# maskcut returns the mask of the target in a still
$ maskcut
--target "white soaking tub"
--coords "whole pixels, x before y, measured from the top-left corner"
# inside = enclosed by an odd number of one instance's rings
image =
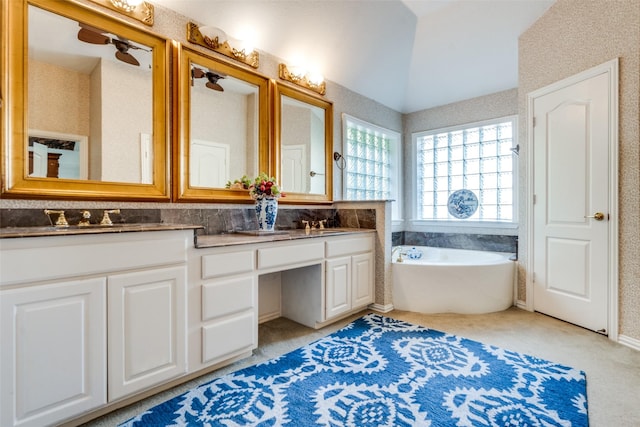
[[[514,304],[514,285],[515,263],[510,258],[514,254],[506,253],[416,246],[393,247],[392,257],[393,295],[393,305],[395,309],[425,313],[443,313],[478,314],[505,310]],[[402,262],[397,262],[401,253]]]

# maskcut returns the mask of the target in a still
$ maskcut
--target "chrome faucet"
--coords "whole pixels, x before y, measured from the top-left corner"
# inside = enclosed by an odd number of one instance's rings
[[[55,224],[56,227],[68,227],[69,225],[66,219],[64,210],[52,210],[46,209],[45,208],[44,213],[48,216],[52,214],[57,214],[59,215]],[[49,216],[50,222],[51,220]]]
[[[104,210],[102,219],[100,223],[100,225],[107,226],[112,226],[113,224],[112,220],[110,219],[109,214],[120,214],[120,209],[114,209],[112,210]]]

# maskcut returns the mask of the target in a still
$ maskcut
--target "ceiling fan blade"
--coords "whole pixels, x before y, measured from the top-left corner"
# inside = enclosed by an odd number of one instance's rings
[[[217,83],[207,82],[206,85],[206,87],[210,88],[210,89],[222,92],[224,91],[224,88]]]
[[[109,44],[111,41],[110,37],[103,34],[92,29],[85,27],[81,27],[79,31],[77,36],[79,40],[89,43],[94,44]]]
[[[226,76],[226,74],[220,72],[215,70],[209,69],[209,74],[213,75],[216,79],[224,79]]]
[[[115,54],[116,58],[124,62],[135,66],[139,66],[140,64],[137,59],[130,54],[129,53],[118,50]]]
[[[205,72],[201,68],[195,67],[193,67],[192,70],[192,76],[197,79],[202,78],[205,76]]]

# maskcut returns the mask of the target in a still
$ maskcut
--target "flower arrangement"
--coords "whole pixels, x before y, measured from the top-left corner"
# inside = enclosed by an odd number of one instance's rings
[[[273,177],[269,177],[266,173],[262,172],[255,178],[254,183],[249,186],[250,195],[253,199],[276,198],[276,199],[282,196],[284,197],[284,193],[281,192],[278,185]]]
[[[237,179],[232,182],[228,180],[225,187],[228,189],[232,189],[247,190],[251,185],[251,180],[245,175],[244,175],[239,179]]]

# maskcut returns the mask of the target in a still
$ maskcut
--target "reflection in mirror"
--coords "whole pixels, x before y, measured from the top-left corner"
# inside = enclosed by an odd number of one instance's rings
[[[281,144],[282,189],[286,192],[324,194],[326,177],[324,160],[325,144],[325,112],[322,108],[304,103],[287,96],[281,96],[282,123]]]
[[[177,200],[204,200],[209,201],[235,199],[249,199],[247,191],[235,191],[224,187],[245,175],[252,178],[260,172],[269,170],[268,149],[268,79],[252,72],[184,48],[180,53],[180,69],[182,142],[180,146],[181,170],[178,174],[181,180]]]
[[[4,196],[100,199],[169,200],[167,119],[168,113],[167,79],[169,47],[168,41],[86,7],[70,2],[53,2],[46,0],[11,0],[6,7],[8,25],[1,31],[8,50],[6,66],[2,71],[9,76],[10,85],[1,89],[7,93],[8,108],[3,108],[4,119],[10,122],[11,135],[2,135],[6,163]]]
[[[283,191],[287,194],[287,201],[327,201],[332,199],[332,164],[330,156],[332,149],[332,106],[330,102],[324,100],[293,88],[278,84],[278,107],[279,117],[277,134],[280,162],[280,178]]]
[[[29,5],[28,119],[29,127],[39,132],[70,134],[88,140],[88,144],[63,152],[57,160],[61,170],[68,170],[75,162],[77,170],[64,175],[42,175],[37,171],[30,176],[41,176],[116,182],[149,183],[153,154],[150,140],[152,133],[152,92],[151,49],[104,30]],[[36,149],[31,141],[36,135],[29,132],[29,158]],[[49,153],[56,154],[56,140],[46,145]],[[88,176],[80,177],[80,169],[88,170]],[[82,161],[78,162],[74,154]]]
[[[191,69],[192,83],[190,109],[191,113],[190,146],[190,183],[193,187],[216,188],[224,188],[228,181],[232,181],[244,174],[254,177],[258,175],[258,86],[251,84],[192,62]],[[235,120],[219,120],[214,127],[210,119],[215,117],[233,117]],[[243,171],[239,176],[235,176],[239,171]]]

